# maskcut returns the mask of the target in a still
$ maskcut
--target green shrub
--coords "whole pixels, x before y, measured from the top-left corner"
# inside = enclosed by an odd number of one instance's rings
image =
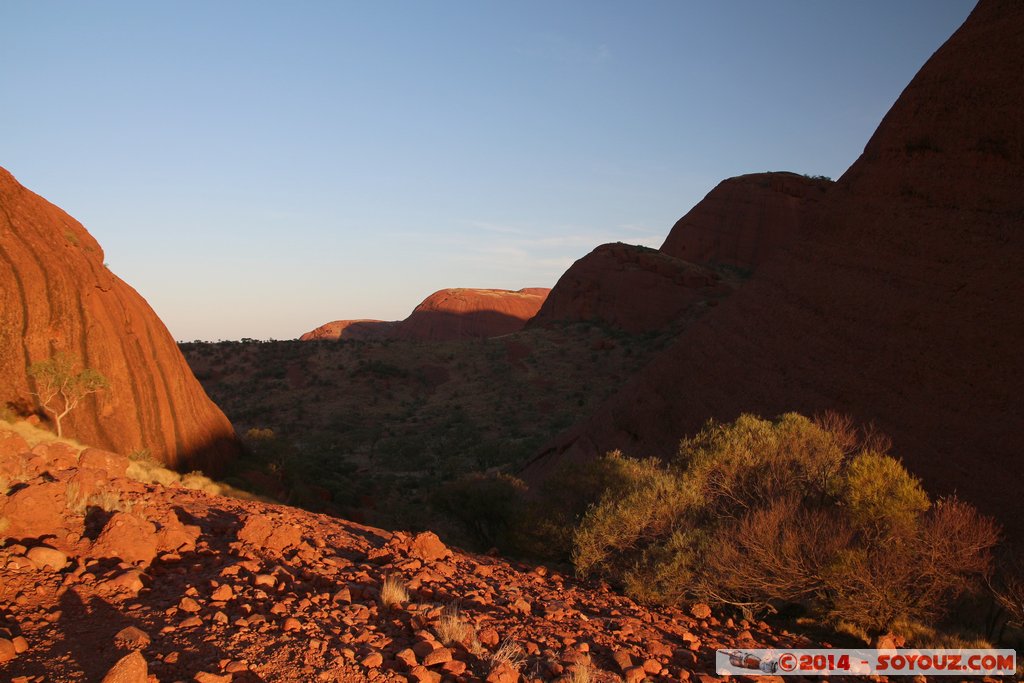
[[[587,511],[573,537],[573,561],[579,574],[594,574],[613,579],[620,577],[636,565],[642,566],[653,560],[645,559],[645,554],[659,558],[667,556],[657,548],[672,538],[674,533],[685,525],[684,516],[691,503],[678,476],[656,459],[634,460],[615,453],[609,455],[603,465],[609,476],[609,484],[598,503]]]
[[[939,618],[956,598],[974,589],[992,566],[991,551],[998,539],[997,525],[962,502],[950,498],[932,505],[918,480],[885,451],[887,442],[870,433],[859,435],[848,420],[830,416],[816,420],[789,413],[772,422],[747,414],[728,424],[709,422],[699,434],[681,441],[677,457],[667,465],[654,459],[636,460],[613,452],[598,462],[602,491],[578,522],[572,536],[572,555],[578,574],[611,580],[637,600],[672,603],[694,598],[737,606],[748,612],[772,610],[794,603],[834,619],[842,618],[872,632],[881,632],[900,620]]]
[[[880,534],[905,531],[912,529],[920,515],[929,508],[930,502],[919,481],[907,472],[899,462],[891,457],[870,451],[856,455],[849,464],[844,480],[843,501],[853,522],[861,528]]]

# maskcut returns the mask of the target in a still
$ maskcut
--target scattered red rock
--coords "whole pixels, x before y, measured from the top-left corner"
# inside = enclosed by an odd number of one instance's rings
[[[151,643],[151,639],[148,634],[134,626],[128,626],[117,633],[114,637],[114,642],[117,647],[130,650],[140,650],[146,647]]]
[[[408,552],[409,556],[428,562],[442,560],[448,557],[451,553],[435,533],[431,532],[423,532],[414,536],[408,546]]]
[[[263,515],[250,515],[238,533],[238,540],[260,547],[265,547],[270,550],[280,551],[286,548],[299,545],[302,539],[300,530],[293,525],[282,522]]]
[[[102,557],[117,558],[127,563],[146,565],[150,564],[156,555],[158,543],[155,524],[134,514],[119,511],[114,513],[107,522],[93,545],[91,553],[94,557]]]
[[[148,668],[147,663],[142,654],[136,651],[125,656],[116,663],[103,678],[101,683],[148,683]]]

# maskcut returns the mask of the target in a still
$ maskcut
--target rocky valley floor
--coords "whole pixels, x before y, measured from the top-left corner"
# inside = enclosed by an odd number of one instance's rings
[[[9,541],[0,553],[0,679],[28,683],[75,681],[461,681],[712,680],[716,647],[810,646],[809,637],[766,624],[720,619],[702,604],[689,610],[645,608],[599,585],[585,584],[542,566],[530,566],[446,547],[433,533],[392,532],[282,506],[218,496],[180,486],[143,483],[125,476],[132,463],[115,454],[54,443],[28,444],[16,434],[0,431],[0,451],[9,489],[1,510]]]

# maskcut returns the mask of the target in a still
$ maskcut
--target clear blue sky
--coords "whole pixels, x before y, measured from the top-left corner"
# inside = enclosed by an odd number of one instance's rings
[[[921,65],[963,21],[975,3],[965,0],[836,2],[748,1],[341,2],[65,2],[1,0],[0,22],[0,163],[26,185],[80,219],[104,247],[111,269],[143,293],[177,339],[292,338],[331,319],[404,317],[426,295],[440,288],[552,286],[567,266],[599,244],[614,240],[658,246],[673,223],[724,177],[780,169],[838,177],[854,161],[879,121]]]

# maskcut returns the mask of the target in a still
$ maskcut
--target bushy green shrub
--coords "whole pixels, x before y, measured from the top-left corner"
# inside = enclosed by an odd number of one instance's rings
[[[913,528],[920,515],[930,507],[930,502],[919,481],[907,472],[899,462],[891,457],[871,451],[857,454],[849,464],[845,476],[842,497],[852,521],[862,529],[870,530],[878,534],[903,531]]]
[[[644,556],[649,552],[658,557],[666,556],[655,547],[674,535],[691,503],[679,478],[656,459],[636,460],[613,453],[605,458],[602,467],[609,475],[606,489],[599,501],[586,512],[574,536],[573,545],[573,561],[579,572],[615,578],[623,575],[638,563],[642,566],[650,562]]]
[[[606,473],[602,491],[574,528],[572,555],[578,574],[603,578],[622,586],[629,595],[648,602],[674,602],[697,598],[738,606],[747,611],[771,610],[792,602],[879,633],[898,620],[934,618],[989,571],[992,549],[999,538],[996,525],[966,504],[951,498],[932,505],[918,480],[885,451],[885,440],[857,433],[849,421],[832,416],[817,420],[789,413],[772,422],[747,414],[728,424],[709,422],[699,434],[681,441],[677,457],[670,462],[631,459],[614,452],[600,461],[597,469]]]

